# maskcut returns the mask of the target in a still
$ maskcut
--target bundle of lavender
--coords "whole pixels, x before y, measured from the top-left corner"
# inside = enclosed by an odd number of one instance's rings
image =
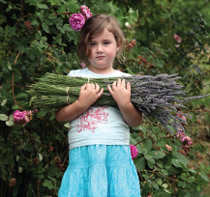
[[[177,108],[184,108],[184,102],[194,98],[201,98],[204,96],[192,97],[184,98],[185,94],[181,85],[176,82],[180,77],[176,74],[171,75],[163,74],[154,76],[146,75],[133,75],[129,77],[123,77],[126,81],[131,83],[132,90],[131,95],[131,101],[137,109],[149,118],[154,118],[160,122],[166,129],[172,132],[174,130],[178,132],[185,129],[182,127],[182,123],[187,123],[183,119],[176,115],[177,113]],[[79,77],[72,77],[50,73],[48,73],[39,79],[37,83],[33,84],[29,87],[30,89],[28,92],[32,95],[31,102],[32,106],[36,108],[53,108],[58,109],[65,105],[72,103],[77,99],[79,95],[80,87],[84,84],[88,82],[93,83],[97,83],[102,88],[104,88],[104,92],[103,94],[94,105],[97,106],[106,105],[114,107],[117,107],[117,105],[109,93],[107,89],[107,85],[112,83],[118,79],[116,78],[91,78],[91,79]]]

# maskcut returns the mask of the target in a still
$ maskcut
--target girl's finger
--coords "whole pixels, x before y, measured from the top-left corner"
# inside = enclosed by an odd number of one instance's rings
[[[123,87],[125,87],[125,79],[123,79],[121,84],[122,84]]]
[[[86,84],[86,89],[90,88],[91,86],[91,84],[89,83]]]
[[[83,84],[85,85],[81,86],[80,90],[85,90],[87,85],[88,84]]]
[[[103,87],[98,94],[98,98],[102,96],[104,89]]]
[[[95,84],[95,88],[97,92],[98,91],[100,90],[100,86],[97,84]]]
[[[120,86],[121,84],[121,79],[119,78],[117,82],[117,86]]]
[[[95,84],[91,83],[90,85],[92,86],[90,87],[95,89]]]
[[[116,87],[116,83],[118,82],[114,81],[112,85],[112,86],[113,91]]]
[[[126,87],[129,92],[131,91],[131,86],[129,81],[126,86],[128,87]]]
[[[109,84],[108,86],[107,84],[107,88],[110,94],[112,95],[112,91],[113,92]]]

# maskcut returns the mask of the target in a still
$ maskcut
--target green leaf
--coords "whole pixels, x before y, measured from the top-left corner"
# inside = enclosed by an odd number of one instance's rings
[[[168,175],[168,171],[164,169],[161,169],[161,171],[166,177]]]
[[[147,150],[148,153],[151,149],[152,147],[152,141],[150,140],[147,140],[144,142],[143,143],[144,148]]]
[[[172,159],[172,163],[174,166],[179,168],[180,167],[181,167],[180,161],[176,159]]]
[[[43,183],[43,186],[46,187],[51,190],[52,188],[53,190],[54,186],[52,182],[53,181],[47,180],[46,179]]]
[[[204,180],[207,182],[209,182],[209,180],[208,176],[204,173],[200,173],[199,176]]]
[[[0,120],[3,121],[7,121],[8,120],[8,116],[4,114],[0,114]]]
[[[43,159],[43,157],[41,153],[38,154],[39,161],[42,161]]]
[[[45,32],[48,33],[49,33],[49,29],[47,24],[46,23],[42,23],[42,27]]]
[[[61,5],[57,11],[57,12],[59,15],[63,12],[66,12],[66,5]]]
[[[68,122],[64,124],[64,127],[69,129],[70,127],[70,123]]]
[[[28,95],[24,93],[19,93],[18,95],[17,93],[16,99],[27,99],[28,97]]]
[[[22,173],[23,172],[23,168],[22,167],[18,167],[18,173]]]
[[[37,3],[37,7],[41,9],[48,9],[48,6],[45,4]]]
[[[168,184],[166,183],[165,183],[161,186],[165,189],[168,188]]]
[[[151,159],[148,159],[147,163],[150,168],[152,169],[154,167],[155,161],[153,158],[149,158]]]
[[[69,7],[68,8],[70,12],[74,13],[78,12],[78,11],[80,7],[78,4],[78,1],[76,0],[70,0],[72,1],[68,1],[68,5]]]
[[[46,116],[47,112],[45,111],[40,111],[39,113],[38,111],[37,118],[42,118]]]
[[[43,20],[43,15],[39,12],[36,13],[36,14],[38,18],[39,18],[42,23]]]
[[[138,170],[142,170],[145,169],[145,161],[144,157],[138,158],[140,157],[137,157],[137,161],[135,161],[135,164]]]
[[[72,31],[69,25],[70,24],[64,24],[63,26],[63,30],[66,32],[71,32]]]
[[[152,182],[154,183],[152,184],[154,188],[158,190],[159,188],[158,184],[156,182]]]
[[[191,183],[195,181],[195,177],[193,176],[192,176],[188,178],[187,181],[189,183]]]
[[[181,164],[184,164],[182,165],[186,167],[189,161],[186,156],[183,155],[179,153],[177,154],[177,158]]]
[[[7,104],[7,99],[3,99],[2,103],[1,101],[1,106],[5,106],[6,102]]]
[[[187,177],[185,173],[182,173],[181,175],[181,179],[186,180],[187,180]]]
[[[155,159],[160,159],[166,156],[162,151],[151,151],[150,153],[153,157]]]
[[[7,68],[11,71],[12,70],[12,66],[10,62],[8,60],[7,64]]]
[[[157,184],[160,185],[162,185],[163,182],[161,178],[158,178],[157,180]]]
[[[6,121],[6,125],[10,127],[10,126],[14,126],[14,122],[12,114],[11,116],[10,116],[8,121]]]

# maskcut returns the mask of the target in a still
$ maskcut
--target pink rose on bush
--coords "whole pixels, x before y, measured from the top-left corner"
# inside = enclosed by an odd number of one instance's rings
[[[22,112],[18,110],[16,110],[13,114],[13,116],[14,122],[18,123],[23,122],[28,122],[27,113],[27,111],[22,111]]]
[[[136,158],[138,154],[138,150],[135,145],[130,145],[130,148],[132,159]]]
[[[87,19],[91,17],[92,15],[92,13],[91,13],[89,8],[87,6],[83,5],[80,7],[81,12]]]
[[[193,144],[192,140],[189,136],[185,135],[186,134],[182,131],[177,134],[178,139],[179,137],[181,141],[184,142],[185,142],[190,145]]]
[[[167,144],[165,146],[168,151],[171,152],[172,151],[172,147]]]
[[[175,34],[174,35],[174,39],[177,43],[181,43],[181,37],[179,35]]]
[[[85,16],[80,13],[74,13],[76,14],[72,14],[69,20],[70,27],[75,30],[78,31],[80,31],[83,26],[85,23]]]
[[[36,108],[35,110],[31,111],[33,110],[26,111],[25,109],[25,111],[21,111],[17,110],[14,112],[13,113],[13,119],[15,123],[17,123],[26,124],[32,120],[33,113],[37,113],[38,111]]]
[[[87,67],[86,66],[84,62],[83,62],[79,64],[81,65],[80,66],[83,68]]]
[[[176,114],[178,118],[179,116],[181,120],[179,121],[181,121],[181,125],[183,125],[187,124],[186,119],[186,117],[182,114],[184,113],[179,112]]]

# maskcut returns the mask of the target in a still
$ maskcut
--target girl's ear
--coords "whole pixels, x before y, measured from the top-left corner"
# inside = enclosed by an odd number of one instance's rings
[[[121,45],[117,45],[117,53],[120,49]]]

